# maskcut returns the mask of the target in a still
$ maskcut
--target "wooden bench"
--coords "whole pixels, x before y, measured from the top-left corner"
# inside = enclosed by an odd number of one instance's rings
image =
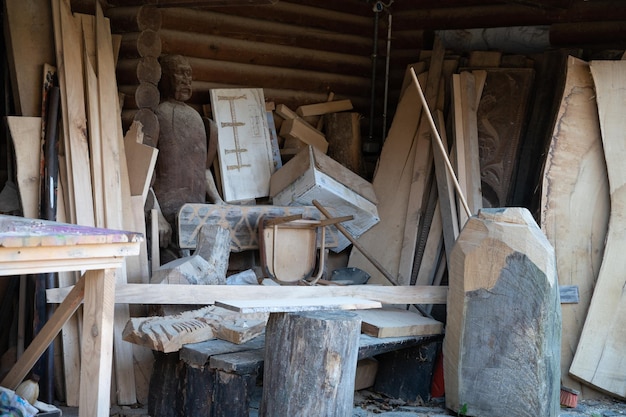
[[[153,417],[245,417],[249,415],[250,399],[255,386],[261,382],[264,358],[264,334],[246,343],[239,345],[217,339],[186,345],[178,352],[168,353],[155,352],[155,362],[153,375],[150,385],[148,412]],[[360,334],[358,360],[376,356],[385,366],[380,368],[381,378],[377,378],[377,385],[385,389],[391,387],[418,386],[422,398],[427,399],[430,388],[430,379],[434,366],[434,359],[443,337],[442,335],[413,337],[377,338]],[[402,372],[407,366],[407,361],[412,362],[411,372]],[[422,371],[414,372],[417,365]],[[401,381],[405,373],[407,381]],[[414,400],[417,395],[410,394]]]

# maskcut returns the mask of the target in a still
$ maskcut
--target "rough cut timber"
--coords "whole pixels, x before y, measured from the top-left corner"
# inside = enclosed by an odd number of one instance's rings
[[[623,136],[626,126],[623,110],[626,106],[626,61],[592,61],[591,72],[595,86],[603,145],[608,175],[611,207],[604,256],[599,274],[576,353],[570,371],[573,375],[591,385],[621,398],[626,398],[626,360],[624,360],[624,346],[626,346],[626,333],[624,324],[626,317],[626,274],[624,274],[624,242],[626,242],[626,221],[624,215],[626,211],[626,166],[624,162],[626,155]]]
[[[360,176],[364,176],[361,151],[362,147],[362,143],[360,129],[360,121],[362,118],[360,114],[355,112],[344,112],[340,113],[333,113],[326,115],[320,120],[324,122],[326,135],[328,142],[328,156],[340,163],[353,172]]]
[[[450,410],[459,410],[467,404],[466,415],[485,417],[517,416],[529,417],[534,416],[555,417],[559,416],[561,317],[554,251],[528,211],[523,208],[483,209],[476,216],[472,216],[459,236],[451,257],[449,277],[450,286],[446,334],[443,347],[446,405]]]
[[[568,374],[578,344],[602,261],[610,211],[609,189],[594,87],[588,62],[569,56],[565,85],[545,164],[542,186],[541,227],[555,250],[558,278],[560,286],[574,286],[578,291],[578,303],[564,305],[564,298],[561,292],[562,327],[561,366],[561,381],[564,386],[581,392],[583,399],[590,388]]]
[[[233,343],[243,343],[261,334],[264,330],[268,314],[242,314],[214,306],[209,306],[198,310],[188,311],[177,315],[161,317],[131,318],[128,322],[123,333],[124,340],[158,351],[166,353],[179,351],[184,344],[200,342],[224,336]]]
[[[361,317],[362,323],[361,332],[379,338],[409,336],[416,336],[441,334],[443,330],[443,324],[436,320],[423,316],[419,313],[412,311],[395,308],[386,307],[381,309],[371,310],[358,310],[354,312]]]
[[[298,118],[286,120],[282,123],[280,130],[280,136],[284,137],[286,141],[287,139],[296,140],[315,147],[325,154],[329,146],[324,135],[315,129],[309,127],[310,125],[304,123],[304,120]]]
[[[348,312],[318,312],[272,314],[268,322],[266,333],[266,350],[263,381],[264,387],[259,416],[294,416],[298,415],[314,417],[339,416],[347,416],[353,412],[354,388],[359,345],[360,319],[355,314]]]
[[[352,103],[348,98],[343,100],[329,101],[328,102],[299,106],[296,110],[297,114],[302,117],[322,115],[330,113],[335,113],[343,111],[348,111],[353,109]]]

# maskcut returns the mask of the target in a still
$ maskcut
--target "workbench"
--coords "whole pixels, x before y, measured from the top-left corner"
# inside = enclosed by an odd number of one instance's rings
[[[67,271],[83,271],[75,286],[40,331],[0,384],[9,389],[15,389],[56,336],[62,327],[83,302],[84,310],[81,349],[81,363],[79,409],[79,417],[109,417],[116,274],[123,270],[125,257],[139,254],[139,245],[144,237],[138,233],[90,227],[4,215],[0,215],[0,276],[6,276]]]

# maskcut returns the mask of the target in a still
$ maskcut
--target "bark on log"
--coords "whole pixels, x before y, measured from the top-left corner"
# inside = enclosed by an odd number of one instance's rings
[[[477,216],[472,216],[461,233],[453,250],[450,263],[447,329],[443,347],[446,400],[446,407],[457,412],[466,403],[468,416],[495,417],[501,416],[524,417],[538,416],[553,417],[559,416],[561,316],[554,250],[533,219],[529,211],[523,208],[482,209]]]
[[[264,387],[259,416],[306,416],[310,417],[343,416],[351,415],[353,408],[354,390],[361,321],[356,314],[348,312],[325,311],[296,313],[271,313],[266,332],[266,350],[264,368]]]

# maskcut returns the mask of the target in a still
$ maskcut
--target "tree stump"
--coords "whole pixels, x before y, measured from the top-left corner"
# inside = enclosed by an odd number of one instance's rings
[[[529,417],[533,416],[556,417],[559,413],[561,314],[554,251],[528,211],[522,208],[483,209],[466,224],[452,252],[450,265],[447,327],[444,342],[444,361],[446,406],[453,411],[465,410],[464,415],[486,417]]]
[[[354,385],[358,353],[361,319],[354,313],[342,311],[315,311],[296,313],[271,313],[266,330],[266,349],[264,365],[263,392],[259,415],[263,417],[297,416],[310,417],[345,416],[352,415],[354,396]]]

